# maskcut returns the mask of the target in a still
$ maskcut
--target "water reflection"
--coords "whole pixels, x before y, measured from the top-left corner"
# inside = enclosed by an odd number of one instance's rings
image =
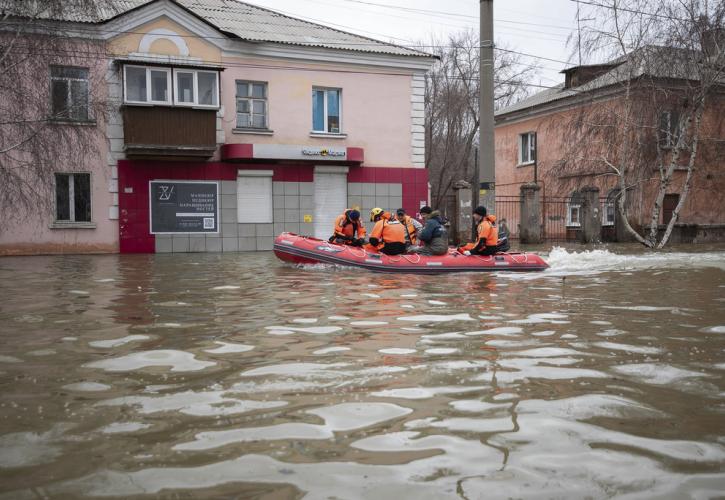
[[[271,254],[7,258],[0,261],[0,371],[3,394],[0,404],[0,492],[2,498],[71,497],[131,497],[175,492],[200,497],[276,495],[280,497],[405,498],[544,496],[718,496],[725,481],[725,438],[722,421],[725,404],[725,316],[721,310],[725,279],[725,253],[634,255],[556,250],[550,256],[551,269],[543,273],[436,276],[381,275],[321,267],[295,268],[277,262]]]

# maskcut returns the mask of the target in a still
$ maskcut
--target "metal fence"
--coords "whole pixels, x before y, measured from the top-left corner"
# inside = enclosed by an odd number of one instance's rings
[[[510,239],[518,239],[520,231],[520,214],[521,202],[520,196],[497,196],[495,200],[495,213],[499,226],[504,226],[508,229]]]

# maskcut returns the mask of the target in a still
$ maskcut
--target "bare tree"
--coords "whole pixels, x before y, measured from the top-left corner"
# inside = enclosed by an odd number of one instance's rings
[[[470,180],[476,177],[474,151],[479,125],[479,41],[478,32],[470,30],[451,35],[444,43],[433,40],[432,46],[437,47],[433,53],[440,59],[426,77],[425,115],[426,119],[426,163],[432,188],[431,201],[435,206],[442,206],[454,183],[459,180]],[[494,83],[495,105],[497,109],[510,104],[527,93],[525,83],[535,72],[536,67],[522,64],[517,55],[510,52],[495,51]]]
[[[563,121],[561,133],[568,142],[564,159],[554,171],[559,178],[574,179],[580,173],[616,178],[617,211],[625,230],[640,243],[651,248],[663,248],[668,241],[692,186],[692,181],[703,158],[716,152],[723,135],[722,118],[725,77],[724,36],[725,3],[702,0],[671,0],[660,2],[640,0],[603,0],[593,6],[587,17],[597,19],[596,23],[583,30],[581,50],[587,57],[611,60],[604,75],[573,90],[582,105]],[[671,218],[661,234],[658,226],[665,196],[675,190],[680,194]],[[637,223],[647,218],[649,223]]]
[[[33,216],[46,217],[53,205],[54,171],[89,170],[88,164],[98,161],[99,140],[103,140],[102,127],[107,110],[105,80],[107,57],[103,43],[86,37],[70,36],[54,19],[72,19],[80,15],[91,18],[108,5],[104,1],[84,0],[0,0],[0,210],[3,214],[0,225],[7,225],[15,219]]]

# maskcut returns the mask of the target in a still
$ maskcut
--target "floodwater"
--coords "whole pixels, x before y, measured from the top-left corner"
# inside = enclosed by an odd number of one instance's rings
[[[298,268],[277,261],[272,253],[0,258],[0,499],[71,498],[415,498],[721,498],[725,493],[725,251],[722,247],[650,254],[628,247],[591,250],[574,247],[544,252],[552,268],[537,274],[386,275],[322,266]]]

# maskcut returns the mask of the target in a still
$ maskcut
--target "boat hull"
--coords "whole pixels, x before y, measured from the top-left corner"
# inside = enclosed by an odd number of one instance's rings
[[[376,272],[430,274],[465,272],[532,271],[541,271],[549,267],[538,255],[530,253],[503,253],[492,256],[465,256],[453,249],[445,256],[424,256],[413,254],[392,256],[369,252],[361,248],[335,244],[319,239],[288,233],[282,233],[275,239],[274,246],[275,256],[284,261],[297,264],[329,264],[358,267]]]

